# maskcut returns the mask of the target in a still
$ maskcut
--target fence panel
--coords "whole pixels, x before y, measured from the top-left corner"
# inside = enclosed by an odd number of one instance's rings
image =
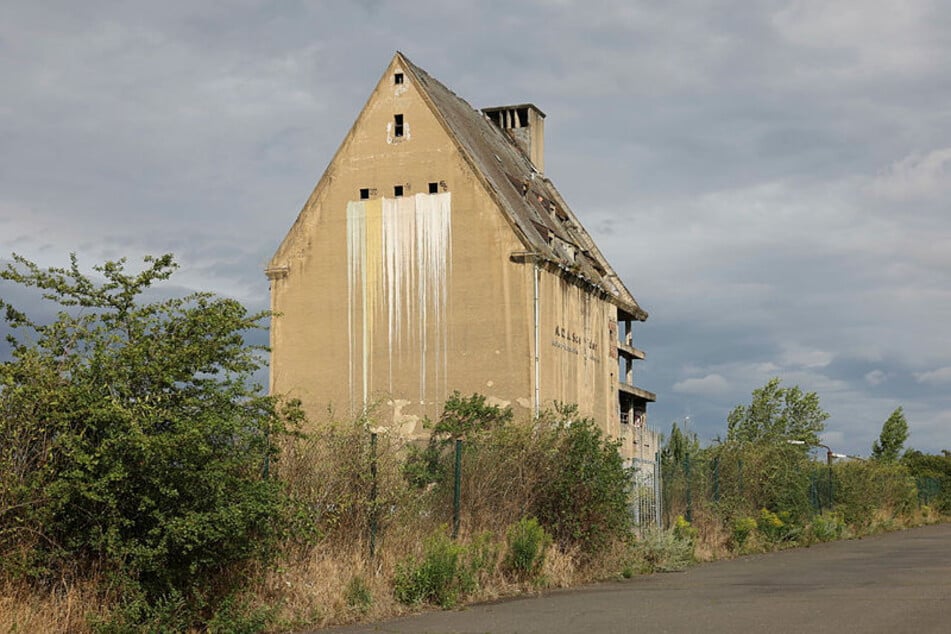
[[[641,532],[650,527],[662,527],[662,490],[661,471],[659,462],[656,458],[652,460],[634,458],[630,464],[631,474],[631,513],[635,527]]]

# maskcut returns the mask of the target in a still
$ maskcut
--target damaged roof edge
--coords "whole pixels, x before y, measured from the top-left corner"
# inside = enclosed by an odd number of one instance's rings
[[[506,213],[507,218],[528,249],[541,254],[572,269],[577,269],[579,277],[600,286],[616,288],[617,294],[606,292],[613,302],[639,320],[645,320],[648,314],[639,305],[550,180],[538,171],[524,152],[503,130],[491,122],[484,112],[476,109],[406,57],[403,53],[397,52],[400,61],[416,81],[421,93],[433,112],[496,202]],[[574,243],[580,252],[576,260],[569,260],[553,248],[553,237]],[[539,110],[533,104],[522,104]],[[510,109],[520,106],[503,106]]]

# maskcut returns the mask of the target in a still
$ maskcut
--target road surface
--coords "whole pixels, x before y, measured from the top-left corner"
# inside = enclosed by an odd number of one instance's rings
[[[432,612],[381,623],[325,630],[334,633],[544,634],[638,632],[782,633],[786,632],[951,633],[951,524],[942,524],[849,541],[844,541],[696,566],[684,572],[648,575],[537,596],[477,605],[455,611]]]

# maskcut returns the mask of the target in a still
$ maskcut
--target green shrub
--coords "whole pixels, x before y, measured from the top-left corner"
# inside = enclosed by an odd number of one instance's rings
[[[490,531],[483,531],[475,536],[470,542],[466,549],[465,555],[466,563],[464,567],[464,571],[462,587],[465,593],[472,592],[483,586],[494,574],[499,558],[499,547]]]
[[[170,634],[187,630],[192,621],[192,611],[184,597],[177,591],[170,592],[167,596],[159,597],[153,601],[148,600],[137,588],[129,588],[121,601],[106,618],[92,618],[90,624],[93,630],[98,634],[129,634],[140,631]]]
[[[425,602],[433,603],[442,607],[450,607],[456,604],[463,592],[467,580],[460,573],[465,571],[460,565],[465,550],[463,546],[453,543],[443,531],[439,531],[426,541],[422,559],[418,560],[414,557],[410,557],[398,563],[394,577],[394,596],[400,602],[409,605],[414,605]]]
[[[652,528],[644,533],[642,537],[635,542],[633,549],[633,563],[625,567],[626,570],[635,567],[643,572],[664,572],[682,570],[691,564],[694,559],[693,545],[691,541],[678,536],[674,530],[665,531],[660,529]]]
[[[904,465],[879,461],[850,461],[834,465],[833,485],[835,508],[847,525],[854,527],[860,532],[870,528],[876,518],[882,514],[891,517],[907,515],[917,507],[917,491],[914,480]]]
[[[354,575],[349,581],[345,590],[344,597],[347,603],[348,607],[356,611],[361,614],[366,614],[372,605],[373,599],[370,589],[361,575]]]
[[[268,313],[250,314],[238,302],[204,293],[152,302],[141,300],[153,284],[167,279],[176,267],[170,255],[145,259],[144,271],[127,274],[123,260],[94,267],[101,280],[82,274],[74,256],[70,267],[44,270],[18,256],[0,274],[0,278],[33,289],[58,306],[55,321],[41,325],[0,300],[13,334],[11,359],[0,364],[0,509],[0,558],[29,546],[29,560],[13,560],[21,573],[40,586],[105,570],[137,598],[124,606],[126,623],[142,622],[201,623],[242,583],[241,567],[272,556],[283,506],[281,482],[267,476],[285,425],[274,401],[252,384],[252,375],[264,365],[261,348],[246,344],[245,333],[263,327]]]
[[[920,504],[931,506],[934,510],[940,513],[951,513],[951,451],[946,450],[939,454],[926,454],[916,450],[908,450],[900,461],[908,470],[911,476],[916,479]]]
[[[506,534],[507,552],[504,563],[505,570],[510,577],[520,580],[534,579],[539,573],[544,563],[546,551],[552,541],[551,537],[538,522],[535,517],[522,519],[509,527]]]
[[[272,606],[254,607],[247,601],[242,601],[231,595],[224,600],[216,610],[207,624],[207,631],[211,634],[256,634],[265,630],[272,622],[277,610]]]
[[[787,511],[781,511],[778,513],[762,508],[757,519],[757,527],[760,533],[771,543],[776,544],[776,543],[793,541],[799,536],[801,529],[792,522],[791,514]]]
[[[541,480],[531,512],[561,546],[579,546],[584,556],[593,556],[615,539],[628,535],[631,523],[628,501],[631,474],[624,467],[618,448],[618,442],[607,439],[591,419],[572,420],[576,413],[572,408],[560,412],[558,420],[546,427],[542,422],[539,433],[549,433],[555,438],[546,471],[548,478]]]
[[[693,544],[698,535],[698,529],[692,526],[690,522],[685,519],[683,515],[678,515],[675,520],[673,531],[674,535],[679,539]]]
[[[814,538],[820,542],[833,541],[841,538],[845,531],[846,526],[840,514],[830,512],[826,512],[814,517],[811,524],[811,533]]]
[[[738,551],[742,551],[750,537],[757,528],[757,520],[751,517],[740,517],[734,518],[731,524],[731,544],[734,549]]]

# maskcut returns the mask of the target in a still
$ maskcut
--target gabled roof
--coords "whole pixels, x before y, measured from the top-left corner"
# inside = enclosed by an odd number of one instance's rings
[[[548,178],[538,172],[530,160],[508,134],[398,51],[396,56],[449,134],[509,219],[528,249],[540,259],[603,291],[611,300],[636,319],[643,320],[648,317],[608,263],[587,232]]]

